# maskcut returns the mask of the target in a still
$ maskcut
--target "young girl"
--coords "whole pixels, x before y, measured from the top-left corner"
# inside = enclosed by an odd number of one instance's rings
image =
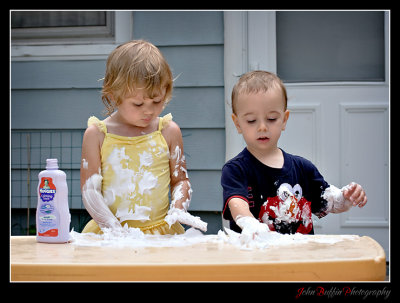
[[[140,228],[142,232],[149,234],[184,234],[184,229],[177,221],[206,230],[206,224],[197,217],[193,217],[186,212],[191,199],[191,187],[187,173],[183,149],[182,135],[179,127],[172,119],[172,115],[159,116],[171,98],[173,80],[170,68],[160,51],[151,43],[141,40],[133,40],[117,47],[108,57],[102,92],[102,99],[108,111],[108,117],[102,121],[95,117],[89,117],[88,126],[83,138],[82,149],[81,182],[82,196],[85,207],[93,219],[85,227],[82,232],[101,233],[102,228],[121,229],[126,226]],[[169,211],[169,188],[171,188],[172,207]]]

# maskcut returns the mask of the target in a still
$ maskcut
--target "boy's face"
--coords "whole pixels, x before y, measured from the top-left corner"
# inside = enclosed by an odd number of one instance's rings
[[[152,98],[148,98],[145,93],[143,89],[136,89],[135,94],[129,95],[124,97],[120,105],[118,105],[118,111],[121,116],[127,121],[131,124],[140,127],[146,127],[156,118],[160,115],[164,108],[165,98],[164,100],[165,92],[165,88],[161,95]]]
[[[249,150],[261,153],[267,152],[277,148],[277,144],[282,131],[285,130],[286,125],[289,115],[289,111],[284,109],[284,98],[282,92],[278,89],[271,89],[266,92],[261,92],[254,94],[240,94],[236,101],[236,114],[232,114],[233,121],[239,133],[242,134]]]

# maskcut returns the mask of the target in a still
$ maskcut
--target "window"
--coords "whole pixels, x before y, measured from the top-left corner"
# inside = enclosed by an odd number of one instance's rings
[[[384,12],[368,11],[314,11],[310,12],[302,11],[284,12],[286,11],[276,12],[277,58],[277,74],[286,82],[325,82],[348,81],[385,81],[385,57],[384,34]]]
[[[20,11],[10,11],[11,51],[11,61],[73,60],[91,60],[105,59],[116,46],[127,41],[132,40],[133,36],[133,11],[128,11]]]
[[[95,42],[102,43],[114,40],[114,12],[102,11],[11,11],[11,27],[12,45],[18,45],[56,43],[80,43]]]

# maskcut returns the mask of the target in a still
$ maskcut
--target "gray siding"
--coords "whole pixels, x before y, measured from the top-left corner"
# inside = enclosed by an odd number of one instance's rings
[[[79,186],[79,172],[82,136],[89,116],[94,115],[102,119],[104,107],[100,98],[100,91],[105,68],[105,60],[66,60],[64,61],[24,61],[11,63],[11,204],[14,209],[26,208],[30,197],[30,206],[36,207],[37,173],[44,168],[46,158],[57,157],[68,176],[70,196],[70,208],[75,209],[83,209]],[[133,12],[133,27],[134,39],[145,39],[157,45],[163,53],[172,68],[175,79],[173,98],[163,113],[171,112],[182,130],[186,157],[194,194],[190,210],[202,212],[220,212],[221,206],[220,172],[225,155],[223,53],[223,12]],[[26,186],[28,164],[27,157],[28,149],[30,153],[30,187]],[[30,147],[27,146],[27,134],[30,139]]]

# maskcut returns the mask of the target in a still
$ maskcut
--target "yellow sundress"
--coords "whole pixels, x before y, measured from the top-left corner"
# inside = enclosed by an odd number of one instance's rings
[[[127,223],[129,227],[140,228],[145,234],[181,234],[185,232],[183,227],[177,222],[170,227],[164,220],[169,207],[169,197],[168,197],[170,181],[169,154],[169,147],[161,132],[162,128],[172,120],[172,115],[168,114],[163,117],[159,117],[158,129],[151,133],[133,137],[127,137],[109,133],[104,122],[93,116],[88,119],[88,126],[95,124],[105,135],[101,150],[102,193],[108,206],[112,212],[119,220],[123,226]],[[93,218],[84,228],[82,232],[103,233]]]

